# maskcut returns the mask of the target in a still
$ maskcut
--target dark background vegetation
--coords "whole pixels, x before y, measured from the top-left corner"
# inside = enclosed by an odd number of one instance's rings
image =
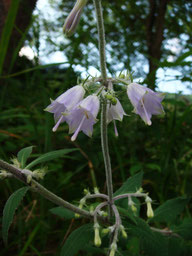
[[[37,1],[33,0],[10,1],[0,0],[0,33],[1,37],[0,50],[0,111],[0,158],[9,161],[22,148],[34,145],[33,153],[31,159],[49,151],[66,148],[81,148],[66,159],[61,158],[47,163],[49,172],[42,183],[48,188],[68,201],[77,202],[83,195],[83,189],[93,187],[90,165],[93,164],[97,183],[102,192],[106,192],[105,176],[100,144],[99,123],[95,126],[92,140],[80,133],[76,142],[72,143],[69,138],[67,125],[62,125],[55,134],[51,130],[54,124],[52,115],[42,110],[50,103],[49,98],[55,98],[64,91],[77,83],[77,79],[80,75],[75,66],[80,64],[87,70],[90,65],[99,69],[97,42],[97,33],[91,0],[87,5],[79,26],[75,35],[69,39],[63,38],[61,44],[56,40],[63,24],[66,17],[75,1],[50,1],[58,13],[54,23],[47,20],[40,14],[32,15],[33,10]],[[119,70],[123,68],[134,71],[135,78],[142,76],[145,84],[154,89],[159,85],[155,78],[158,68],[170,68],[181,71],[181,75],[173,79],[183,81],[183,86],[191,87],[191,75],[192,31],[191,27],[192,19],[191,1],[177,0],[147,0],[143,1],[125,0],[111,1],[103,0],[105,22],[106,26],[107,62],[108,70],[112,74]],[[126,117],[122,123],[118,123],[119,139],[114,137],[113,127],[109,127],[109,141],[112,163],[114,186],[116,190],[129,177],[142,170],[144,171],[143,189],[148,191],[155,202],[154,208],[169,199],[180,196],[186,195],[190,197],[192,193],[192,128],[192,99],[190,95],[174,94],[167,94],[164,101],[165,117],[161,118],[154,117],[152,126],[148,127],[135,115],[131,113],[132,109],[125,95],[121,100],[126,111],[130,116]],[[0,255],[57,255],[63,242],[71,231],[81,224],[84,220],[67,221],[52,215],[48,210],[55,206],[35,194],[28,193],[24,200],[24,206],[19,208],[10,231],[8,248],[4,247],[2,240],[0,240]],[[66,68],[59,67],[52,65],[48,67],[40,67],[41,61],[39,55],[42,31],[46,37],[45,56],[55,51],[62,51],[69,64]],[[0,181],[0,213],[10,194],[23,185],[12,179]],[[24,43],[33,47],[37,54],[33,61],[17,55]],[[168,40],[175,39],[179,40],[180,49],[176,53],[166,47]],[[179,220],[191,217],[191,207],[189,203]],[[148,72],[144,72],[143,65],[148,65]],[[8,21],[8,14],[13,18]],[[141,216],[146,215],[141,210]],[[167,61],[171,57],[173,61]],[[133,253],[129,255],[139,255]]]

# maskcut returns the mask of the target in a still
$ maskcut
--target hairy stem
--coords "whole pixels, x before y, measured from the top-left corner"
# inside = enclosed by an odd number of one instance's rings
[[[27,183],[27,179],[26,175],[22,172],[22,170],[1,160],[0,161],[0,168],[9,172],[16,178],[24,183],[28,186],[34,191],[38,193],[44,197],[45,198],[57,205],[61,206],[70,210],[83,216],[88,218],[92,218],[93,216],[92,214],[87,211],[80,209],[72,204],[64,200],[45,188],[33,179],[32,179],[30,183]]]
[[[100,61],[101,75],[104,85],[106,85],[107,79],[106,63],[105,46],[105,34],[103,18],[101,2],[101,0],[96,0],[92,1],[94,2],[96,13],[97,20],[97,24],[99,40],[99,45]]]
[[[104,160],[106,176],[107,190],[109,198],[109,218],[111,217],[112,213],[112,208],[111,208],[113,201],[113,191],[112,176],[111,163],[110,159],[108,143],[107,124],[107,115],[106,117],[107,111],[107,103],[105,102],[104,101],[102,105],[101,122],[101,141],[102,149]]]
[[[107,124],[107,101],[103,100],[102,106],[101,121],[101,143],[104,160],[106,176],[107,189],[109,198],[109,218],[111,218],[112,212],[112,207],[111,209],[112,203],[113,193],[112,174],[110,158],[109,153],[108,143]],[[100,65],[101,70],[101,74],[103,85],[107,87],[107,76],[106,65],[105,44],[105,35],[103,17],[102,11],[101,0],[94,0],[95,10],[96,10],[97,24],[99,40]]]

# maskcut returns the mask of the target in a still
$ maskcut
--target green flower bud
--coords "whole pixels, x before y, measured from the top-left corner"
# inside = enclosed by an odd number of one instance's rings
[[[116,243],[112,243],[111,246],[111,250],[109,256],[115,256],[115,253],[117,249],[117,247]]]
[[[100,224],[96,223],[94,225],[94,230],[95,234],[94,241],[95,246],[100,247],[101,243],[101,239],[99,233],[99,225]]]
[[[125,238],[127,238],[127,234],[123,225],[121,225],[120,228],[123,238],[127,239]]]
[[[110,230],[109,228],[104,228],[106,229],[102,229],[102,234],[106,235],[107,234],[111,231]]]
[[[94,192],[95,194],[99,194],[100,193],[98,188],[96,187],[94,187]]]
[[[151,203],[152,202],[151,198],[147,196],[145,200],[145,201],[147,204],[147,217],[149,218],[153,218],[154,216],[154,214]]]
[[[21,165],[17,158],[12,158],[11,161],[15,167],[16,167],[20,168],[21,166]]]
[[[84,189],[83,191],[85,195],[91,194],[90,193],[88,189]]]
[[[137,207],[136,209],[135,204],[129,196],[128,203],[129,207],[130,206],[132,211],[134,212],[132,213],[136,213],[137,211]]]

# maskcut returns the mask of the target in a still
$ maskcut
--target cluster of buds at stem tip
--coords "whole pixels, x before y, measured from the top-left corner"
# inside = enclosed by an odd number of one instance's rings
[[[151,203],[152,203],[152,199],[148,196],[146,196],[145,201],[147,205],[147,217],[149,218],[153,218],[154,216],[154,214]]]
[[[98,223],[96,222],[94,225],[94,234],[95,232],[94,242],[95,246],[100,247],[101,243],[101,240],[99,232],[100,227]]]
[[[41,168],[43,169],[38,169],[34,171],[26,170],[28,169],[23,169],[22,172],[27,178],[27,183],[30,183],[32,179],[33,178],[38,179],[36,180],[43,179],[46,173],[46,168]]]
[[[0,179],[5,179],[6,178],[13,177],[13,175],[12,174],[7,172],[8,171],[2,170],[0,170]]]
[[[63,31],[67,36],[71,36],[75,31],[79,23],[79,22],[83,9],[87,2],[87,0],[77,0],[76,4],[75,5],[70,13],[67,18],[65,22],[63,27]]]

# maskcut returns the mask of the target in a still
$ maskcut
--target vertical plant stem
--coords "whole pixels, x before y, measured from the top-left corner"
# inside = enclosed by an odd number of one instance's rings
[[[105,45],[105,34],[103,18],[101,2],[101,0],[93,0],[95,7],[96,14],[97,20],[97,25],[99,40],[99,48],[100,60],[101,76],[103,80],[104,85],[107,86],[106,81],[107,83],[107,79],[106,62]]]
[[[108,143],[107,124],[106,120],[107,108],[107,104],[105,100],[102,104],[101,121],[101,143],[103,155],[105,167],[106,176],[107,190],[109,198],[110,207],[109,208],[109,218],[111,217],[112,213],[112,207],[113,191],[112,176],[111,163],[110,159]]]
[[[109,198],[109,218],[111,218],[112,214],[112,204],[113,192],[112,175],[111,164],[110,160],[108,143],[107,122],[107,102],[104,98],[102,103],[101,122],[101,143],[104,160],[106,176],[107,189]],[[103,17],[102,11],[101,0],[93,0],[94,2],[96,12],[99,43],[100,62],[101,74],[103,85],[107,87],[107,76],[106,65],[105,44],[105,35]]]

